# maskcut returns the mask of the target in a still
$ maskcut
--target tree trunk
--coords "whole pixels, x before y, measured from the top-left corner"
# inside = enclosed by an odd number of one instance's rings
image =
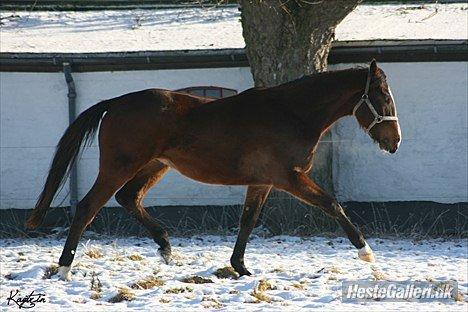
[[[241,7],[241,19],[243,30],[243,36],[246,43],[246,51],[254,81],[256,86],[273,86],[296,79],[304,75],[327,70],[327,60],[336,27],[358,4],[362,0],[239,0]],[[332,136],[328,131],[323,137],[316,151],[314,157],[314,166],[310,176],[329,193],[334,194],[332,171],[332,159],[333,155]],[[276,209],[284,210],[273,212],[271,217],[265,220],[267,227],[272,224],[268,220],[278,220],[291,213],[291,208],[274,199],[280,195],[273,191],[272,200],[276,202]]]
[[[300,77],[305,74],[309,74],[326,70],[327,64],[327,59],[333,38],[336,26],[356,7],[360,0],[240,0],[241,8],[241,18],[247,54],[256,86],[274,86]]]

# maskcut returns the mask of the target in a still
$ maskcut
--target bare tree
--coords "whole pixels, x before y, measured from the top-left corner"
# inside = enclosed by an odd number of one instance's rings
[[[304,75],[325,70],[327,66],[327,59],[336,27],[356,6],[361,0],[240,0],[241,8],[241,18],[247,54],[256,86],[272,86],[289,81]]]

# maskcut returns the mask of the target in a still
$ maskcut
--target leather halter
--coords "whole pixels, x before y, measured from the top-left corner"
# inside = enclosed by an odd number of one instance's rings
[[[369,109],[375,118],[367,128],[365,128],[366,132],[369,132],[375,125],[380,123],[384,121],[398,121],[398,120],[397,116],[383,116],[377,113],[369,98],[368,94],[370,86],[371,76],[371,71],[369,66],[369,69],[366,84],[365,91],[361,98],[354,108],[353,111],[353,115],[356,116],[356,113],[362,104],[362,103],[366,103]]]

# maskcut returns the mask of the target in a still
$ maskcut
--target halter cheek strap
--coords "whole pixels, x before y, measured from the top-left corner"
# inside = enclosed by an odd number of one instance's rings
[[[369,69],[366,84],[365,91],[361,98],[354,108],[353,110],[353,114],[355,117],[357,111],[363,103],[366,103],[369,109],[373,115],[374,119],[371,123],[365,130],[368,132],[377,124],[378,124],[384,121],[398,121],[398,120],[397,116],[383,116],[377,113],[369,98],[368,94],[370,86],[371,76],[370,67]]]

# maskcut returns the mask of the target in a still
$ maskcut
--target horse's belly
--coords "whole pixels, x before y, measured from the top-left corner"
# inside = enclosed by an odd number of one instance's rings
[[[213,157],[213,155],[190,155],[186,154],[175,156],[175,155],[158,158],[158,160],[172,168],[175,169],[185,176],[203,183],[227,185],[236,185],[261,184],[260,177],[253,172],[239,166],[240,161],[231,157]]]

